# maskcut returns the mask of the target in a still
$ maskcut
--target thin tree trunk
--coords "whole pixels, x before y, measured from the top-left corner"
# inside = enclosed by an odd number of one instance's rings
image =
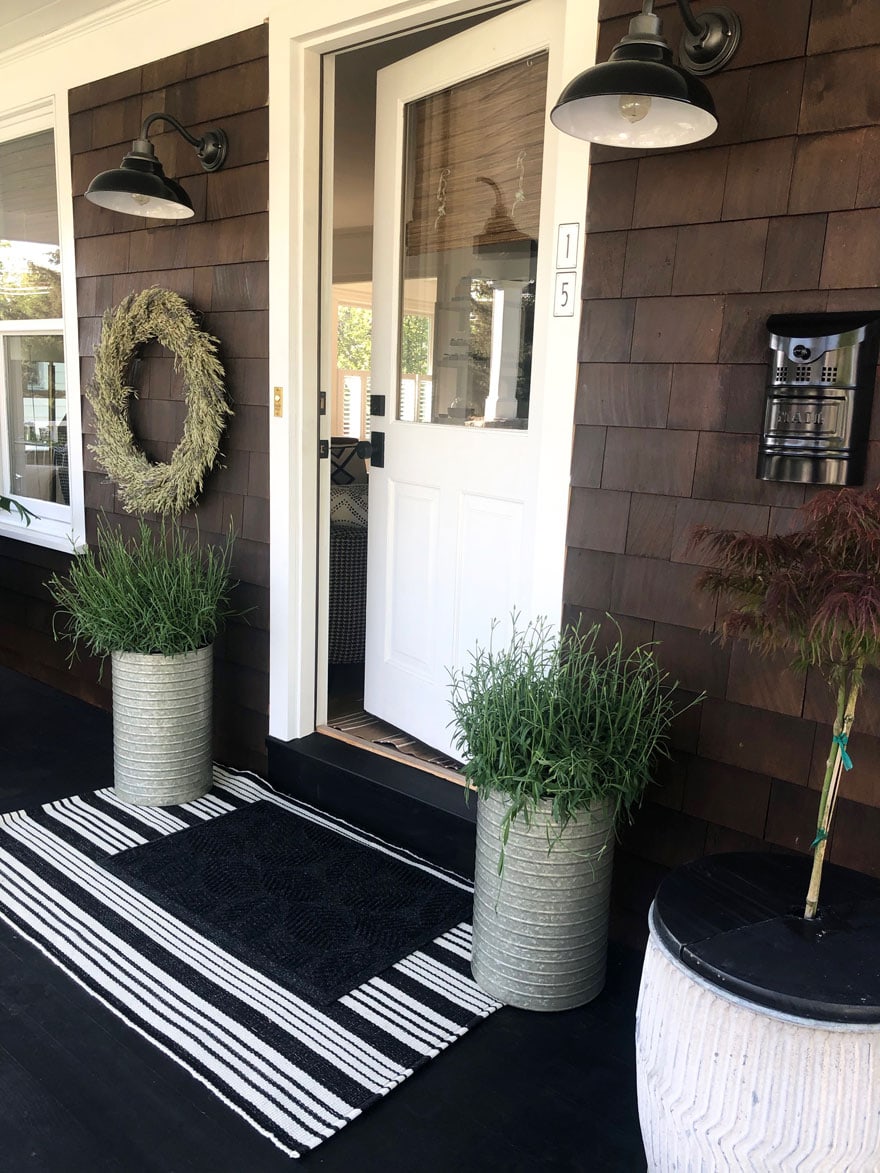
[[[815,843],[812,868],[804,915],[805,919],[814,919],[817,910],[822,874],[828,838],[833,820],[839,788],[840,777],[843,770],[843,748],[838,741],[833,740],[828,758],[819,807],[817,839]],[[842,685],[838,694],[838,708],[834,726],[834,736],[848,738],[852,725],[861,683],[861,666],[849,677],[849,685]]]

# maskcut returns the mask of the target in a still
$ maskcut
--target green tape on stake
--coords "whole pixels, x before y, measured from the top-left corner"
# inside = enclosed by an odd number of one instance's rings
[[[833,742],[838,745],[843,766],[846,771],[851,770],[853,765],[851,758],[847,751],[848,734],[837,734],[833,736]]]

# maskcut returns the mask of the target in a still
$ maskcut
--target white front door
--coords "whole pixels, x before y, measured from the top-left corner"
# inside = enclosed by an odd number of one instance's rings
[[[450,752],[449,668],[465,663],[476,642],[487,643],[493,619],[508,631],[511,612],[560,618],[579,315],[579,285],[587,172],[586,147],[561,138],[546,117],[565,81],[566,0],[535,0],[379,72],[374,227],[372,393],[384,396],[384,416],[372,410],[372,433],[384,436],[384,466],[374,460],[370,473],[365,708],[440,750]]]

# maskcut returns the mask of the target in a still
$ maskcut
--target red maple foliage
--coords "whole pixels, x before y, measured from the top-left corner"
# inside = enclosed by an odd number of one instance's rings
[[[823,862],[833,818],[842,770],[852,766],[846,747],[866,666],[880,666],[880,485],[867,489],[827,489],[800,508],[799,527],[792,533],[772,537],[700,527],[694,533],[694,542],[711,550],[716,564],[701,575],[698,585],[725,605],[718,626],[721,638],[742,638],[759,653],[788,652],[795,667],[817,669],[832,688],[836,699],[834,727],[819,804],[813,871],[804,916],[816,915]]]
[[[742,638],[759,652],[788,651],[795,666],[816,667],[835,689],[852,671],[880,663],[880,486],[869,489],[824,490],[799,509],[803,527],[789,534],[766,537],[699,526],[694,535],[695,541],[710,549],[717,564],[703,573],[697,585],[732,605],[719,621],[722,636]]]

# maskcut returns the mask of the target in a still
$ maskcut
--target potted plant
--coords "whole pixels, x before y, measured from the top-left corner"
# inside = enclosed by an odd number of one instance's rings
[[[681,868],[664,881],[655,898],[637,1018],[637,1062],[640,1114],[650,1169],[734,1168],[864,1170],[877,1168],[880,1145],[880,882],[834,867],[820,885],[841,779],[852,766],[847,748],[866,668],[880,664],[880,488],[823,490],[801,508],[801,526],[795,532],[770,537],[700,528],[694,538],[711,552],[716,563],[702,574],[700,586],[727,605],[718,627],[721,638],[741,638],[757,653],[786,653],[794,666],[819,671],[834,696],[834,717],[811,849],[813,856],[736,854],[708,858]]]
[[[560,634],[541,618],[520,629],[514,616],[510,641],[502,648],[494,647],[495,623],[488,648],[477,647],[467,667],[452,673],[453,740],[467,762],[464,771],[468,785],[478,792],[473,955],[472,969],[479,986],[503,1002],[526,1009],[559,1010],[581,1005],[596,996],[604,986],[614,829],[640,801],[657,757],[667,752],[667,735],[677,706],[649,645],[626,652],[619,638],[606,652],[599,648],[600,626],[569,628]]]
[[[47,587],[59,608],[56,632],[73,640],[73,656],[81,645],[99,658],[111,657],[113,690],[114,786],[118,798],[139,805],[165,806],[192,801],[210,788],[212,763],[212,643],[226,619],[234,613],[229,600],[234,584],[230,572],[233,536],[231,531],[224,545],[200,547],[176,522],[162,524],[157,533],[141,518],[135,538],[127,540],[119,529],[100,521],[96,548],[77,553],[66,576],[52,575]]]

